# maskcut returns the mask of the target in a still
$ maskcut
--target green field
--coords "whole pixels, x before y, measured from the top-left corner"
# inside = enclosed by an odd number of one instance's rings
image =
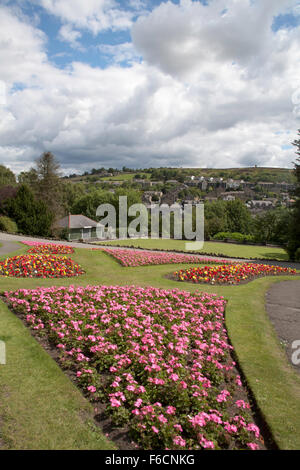
[[[31,279],[1,278],[1,291],[57,285],[134,285],[185,289],[189,291],[203,290],[224,296],[228,301],[226,312],[226,322],[229,336],[249,385],[279,447],[283,449],[300,449],[300,378],[288,363],[283,349],[266,315],[264,304],[265,293],[272,283],[296,278],[292,276],[261,278],[241,286],[201,286],[188,283],[179,283],[165,277],[168,273],[192,265],[170,265],[124,268],[115,260],[102,251],[94,251],[87,249],[77,249],[72,257],[86,270],[86,274],[78,278],[62,279]],[[93,409],[87,400],[36,341],[18,318],[0,301],[0,339],[6,341],[7,353],[7,364],[0,367],[0,448],[9,449],[101,449],[113,448],[113,444],[107,440],[93,423]],[[20,252],[27,251],[24,246]]]
[[[250,245],[236,244],[217,242],[205,242],[204,245],[203,250],[197,252],[201,253],[231,257],[249,259],[253,258],[258,259],[274,259],[282,261],[287,261],[288,257],[286,253],[282,248]],[[131,246],[137,248],[176,251],[186,251],[185,246],[186,242],[182,240],[166,239],[128,239],[124,240],[119,240],[104,242],[97,242],[102,244],[126,246]]]

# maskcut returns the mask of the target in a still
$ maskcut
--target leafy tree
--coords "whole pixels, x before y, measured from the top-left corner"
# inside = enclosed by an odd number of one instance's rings
[[[226,231],[228,230],[226,207],[226,202],[221,200],[217,200],[219,201],[206,202],[204,206],[205,222],[204,229],[205,239],[207,240],[214,236],[216,233]]]
[[[77,198],[74,203],[71,207],[71,212],[74,214],[82,214],[94,220],[95,220],[96,216],[96,211],[98,206],[105,203],[110,203],[114,205],[114,196],[111,192],[103,190],[94,190]]]
[[[21,184],[26,184],[32,188],[34,190],[36,190],[38,185],[38,179],[39,181],[37,170],[33,168],[32,168],[28,171],[24,171],[19,174],[18,178],[18,182]]]
[[[240,199],[237,199],[233,201],[228,201],[226,205],[226,209],[228,229],[231,232],[238,232],[244,234],[248,234],[251,232],[252,224],[252,218],[250,213],[248,209],[245,205]]]
[[[289,225],[291,216],[290,212],[288,209],[280,207],[276,209],[267,211],[259,214],[254,218],[253,228],[253,232],[256,241],[263,243],[277,243],[285,246],[287,242],[287,226]]]
[[[293,206],[291,221],[289,225],[288,236],[288,242],[286,248],[290,258],[293,261],[296,257],[296,252],[298,259],[298,254],[300,250],[300,129],[298,130],[299,138],[292,143],[296,148],[296,153],[298,156],[295,163],[294,172],[297,180],[295,193],[294,196],[296,200],[294,207]]]
[[[4,206],[6,215],[14,220],[17,224],[20,232],[30,235],[47,236],[51,235],[51,227],[54,220],[54,215],[43,201],[36,199],[31,189],[26,185],[21,185],[19,188],[15,197],[8,199],[4,202]]]
[[[48,206],[51,211],[58,215],[62,213],[62,184],[60,178],[60,165],[59,163],[51,152],[44,152],[36,161],[36,170],[38,178],[37,187],[37,194],[40,199]]]
[[[8,168],[3,165],[0,165],[0,188],[6,186],[15,186],[16,184],[16,178],[13,172]]]

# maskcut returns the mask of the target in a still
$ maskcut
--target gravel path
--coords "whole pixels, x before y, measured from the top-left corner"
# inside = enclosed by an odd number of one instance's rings
[[[284,281],[273,285],[266,294],[266,309],[270,319],[276,331],[280,341],[285,347],[288,359],[295,369],[300,375],[300,363],[295,365],[295,358],[296,362],[300,361],[300,280],[294,280],[292,281]],[[294,349],[292,346],[295,341],[299,341],[298,345],[294,345]],[[292,360],[293,352],[294,354],[294,364]],[[299,353],[295,353],[298,349]]]

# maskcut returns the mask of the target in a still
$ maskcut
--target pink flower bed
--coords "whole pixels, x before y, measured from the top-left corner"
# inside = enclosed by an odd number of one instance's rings
[[[248,449],[257,449],[261,440],[259,429],[253,422],[240,380],[230,353],[232,348],[229,343],[224,325],[225,299],[212,294],[195,293],[129,286],[94,286],[80,287],[70,286],[43,288],[29,290],[23,289],[4,293],[10,307],[23,316],[28,325],[42,335],[46,335],[59,352],[61,365],[74,371],[79,385],[92,401],[100,400],[107,403],[107,410],[116,424],[127,424],[133,439],[144,449]]]
[[[120,262],[124,267],[133,267],[149,265],[176,264],[190,263],[194,264],[198,263],[205,264],[224,264],[228,263],[232,264],[232,261],[218,259],[216,258],[207,258],[198,255],[162,252],[137,250],[133,250],[127,249],[127,250],[107,248],[99,248],[112,256]]]

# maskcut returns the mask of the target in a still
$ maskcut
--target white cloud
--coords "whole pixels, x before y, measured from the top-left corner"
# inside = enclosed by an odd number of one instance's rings
[[[80,37],[82,36],[80,32],[72,28],[70,24],[64,24],[60,29],[58,34],[58,38],[62,41],[69,43],[74,49],[77,49],[84,50],[81,45],[79,41]]]
[[[96,35],[101,31],[109,29],[118,30],[122,30],[130,28],[132,24],[133,12],[131,11],[125,11],[119,8],[117,2],[113,0],[41,0],[40,4],[48,12],[60,18],[64,22],[74,26],[80,29],[86,29]]]
[[[118,45],[101,44],[97,47],[100,52],[110,58],[110,61],[118,64],[124,62],[131,63],[135,61],[139,61],[141,57],[136,51],[132,43],[126,42],[127,43],[116,44]]]
[[[5,100],[0,101],[0,160],[16,171],[31,167],[33,160],[45,150],[51,150],[67,169],[82,171],[89,167],[112,166],[198,166],[233,167],[257,164],[267,166],[291,166],[294,159],[294,149],[283,150],[283,146],[294,140],[299,123],[299,115],[293,114],[295,104],[291,99],[297,88],[299,52],[299,29],[272,32],[270,26],[281,5],[289,6],[291,2],[258,2],[254,7],[255,19],[246,20],[245,0],[215,1],[208,8],[194,2],[182,2],[180,6],[169,3],[163,4],[144,19],[139,20],[133,30],[134,45],[101,46],[102,52],[113,55],[115,63],[103,69],[74,61],[67,69],[59,69],[49,61],[46,53],[47,37],[35,26],[6,7],[0,7],[0,65],[1,89],[5,90]],[[76,43],[80,38],[70,22],[63,25],[64,38]],[[232,11],[224,23],[220,13],[226,4]],[[130,67],[124,68],[116,64],[125,60],[133,62]],[[138,47],[145,59],[141,64],[134,47]],[[249,33],[253,23],[257,24],[257,36]],[[238,45],[233,38],[241,38]],[[49,1],[49,8],[56,3]]]

